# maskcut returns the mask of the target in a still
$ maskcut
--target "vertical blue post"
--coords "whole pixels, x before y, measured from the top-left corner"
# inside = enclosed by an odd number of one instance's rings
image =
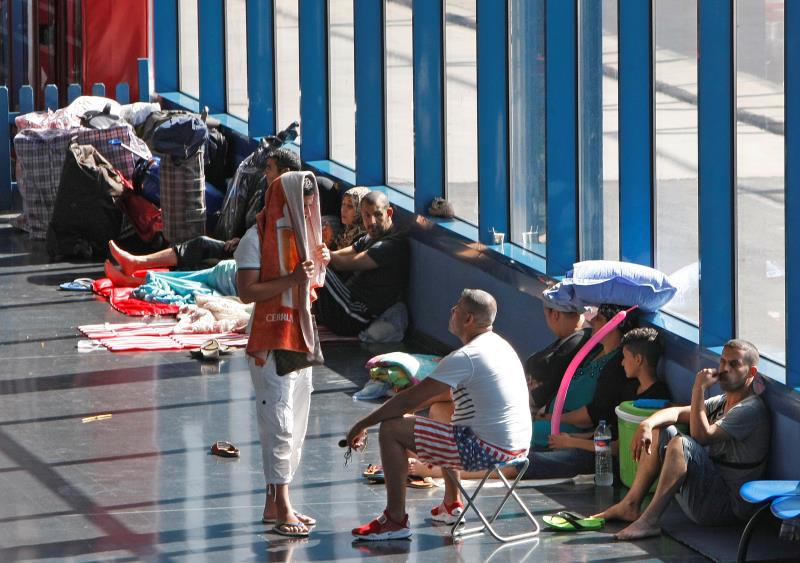
[[[150,96],[150,63],[148,58],[137,58],[138,90],[138,100],[141,102],[149,102]]]
[[[11,63],[10,99],[9,109],[15,107],[15,101],[19,101],[18,94],[23,84],[29,83],[28,66],[28,57],[27,40],[28,22],[26,2],[22,0],[12,0],[10,4],[11,10],[11,34],[9,38],[11,46]]]
[[[249,136],[256,138],[274,134],[276,130],[275,118],[276,110],[275,81],[274,0],[248,0],[246,4],[248,101],[249,101],[248,116]]]
[[[96,83],[92,85],[91,92],[93,96],[105,97],[106,93],[105,85],[102,83]]]
[[[155,92],[177,92],[179,87],[178,52],[178,5],[177,0],[159,0],[153,3],[154,64]]]
[[[130,104],[130,86],[126,83],[120,83],[116,85],[115,94],[115,100],[121,104]]]
[[[10,126],[9,121],[10,101],[8,89],[4,86],[0,86],[0,210],[6,210],[10,209],[12,203],[11,192],[11,170],[10,147]]]
[[[494,0],[477,0],[476,12],[477,34],[478,161],[479,239],[483,244],[494,244],[491,229],[506,233],[509,240],[509,166],[508,133],[508,3]]]
[[[427,214],[428,206],[433,198],[442,196],[444,187],[444,13],[443,0],[413,0],[412,5],[414,96],[414,161],[415,213]]]
[[[68,104],[72,103],[76,99],[81,96],[82,91],[81,90],[81,86],[78,84],[69,84],[67,92],[67,98]]]
[[[699,252],[701,271],[699,286],[700,294],[700,344],[706,347],[720,346],[735,334],[735,242],[734,229],[735,163],[734,40],[733,6],[731,0],[704,0],[698,4],[699,40],[698,94],[699,160]]]
[[[354,34],[355,86],[356,116],[355,114],[356,184],[369,185],[383,184],[385,180],[385,126],[384,33],[384,22],[383,3],[372,0],[354,0]]]
[[[602,20],[603,3],[596,0],[579,0],[578,33],[579,94],[578,98],[579,132],[578,136],[579,170],[578,176],[579,196],[579,218],[578,226],[579,256],[581,260],[604,258],[604,239],[603,128]]]
[[[786,336],[786,384],[790,387],[800,387],[800,329],[796,320],[800,317],[800,248],[797,243],[800,232],[798,221],[800,214],[800,162],[796,156],[800,150],[800,106],[798,102],[800,94],[800,19],[800,4],[794,0],[785,4],[785,58],[784,62],[785,78],[784,86],[785,110],[785,264]]]
[[[546,0],[546,76],[547,216],[546,251],[547,271],[548,275],[563,275],[577,259],[578,251],[577,229],[578,205],[577,173],[578,165],[577,138],[578,121],[577,110],[577,64],[576,3],[571,0]]]
[[[653,217],[654,213],[653,196],[654,129],[653,116],[653,28],[651,3],[638,0],[619,0],[619,79],[619,126],[620,256],[622,260],[652,266],[654,262]]]
[[[301,94],[300,107],[302,130],[301,158],[305,161],[329,159],[329,128],[328,47],[327,2],[316,0],[299,0],[299,32],[300,86]]]
[[[225,77],[224,42],[225,35],[224,20],[225,14],[222,0],[198,0],[198,24],[199,92],[200,109],[207,105],[210,113],[220,113],[226,111],[225,94]]]
[[[19,113],[24,114],[29,113],[34,111],[34,97],[33,88],[29,85],[25,85],[20,88],[19,95]]]
[[[58,109],[59,105],[58,87],[54,84],[47,84],[44,89],[45,107],[47,109],[54,110]]]

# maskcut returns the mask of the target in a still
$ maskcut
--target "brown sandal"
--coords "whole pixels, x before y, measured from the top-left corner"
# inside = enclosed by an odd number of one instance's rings
[[[239,449],[232,444],[226,441],[216,441],[211,447],[211,454],[216,455],[222,457],[239,457]]]
[[[409,488],[422,489],[426,489],[434,487],[435,483],[431,477],[427,477],[421,478],[414,476],[408,476],[407,481],[407,485]]]

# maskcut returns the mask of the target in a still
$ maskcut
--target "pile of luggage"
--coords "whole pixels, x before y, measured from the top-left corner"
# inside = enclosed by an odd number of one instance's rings
[[[109,239],[135,239],[131,246],[155,250],[205,234],[222,205],[230,168],[228,141],[216,121],[203,114],[172,110],[164,112],[158,104],[138,103],[123,106],[110,99],[86,96],[59,110],[22,115],[16,118],[18,132],[14,140],[17,163],[17,179],[24,210],[13,224],[28,231],[32,239],[45,240],[48,253],[53,257],[105,258]]]

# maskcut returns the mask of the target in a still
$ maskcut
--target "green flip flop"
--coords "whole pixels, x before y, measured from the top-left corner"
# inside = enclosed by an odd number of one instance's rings
[[[605,522],[604,518],[587,517],[576,513],[565,511],[561,511],[553,515],[547,515],[543,517],[543,522],[550,528],[562,532],[589,531],[596,531],[603,528]]]

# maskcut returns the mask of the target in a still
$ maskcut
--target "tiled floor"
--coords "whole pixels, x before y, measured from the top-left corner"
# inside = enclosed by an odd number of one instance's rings
[[[602,533],[558,535],[545,531],[534,541],[503,547],[487,536],[452,543],[445,528],[433,526],[425,515],[439,498],[441,490],[409,490],[409,510],[414,532],[411,540],[354,545],[348,530],[379,513],[384,507],[384,488],[364,484],[359,478],[362,467],[378,460],[375,445],[346,468],[337,442],[355,418],[369,411],[375,405],[355,402],[349,396],[365,382],[364,360],[374,352],[354,345],[327,347],[327,367],[315,371],[315,390],[302,468],[292,489],[296,506],[320,521],[309,540],[292,541],[274,535],[259,521],[265,495],[249,373],[241,351],[218,366],[200,364],[183,353],[112,353],[105,351],[78,352],[75,325],[107,321],[120,322],[125,319],[92,295],[56,291],[59,282],[102,273],[98,264],[49,263],[41,243],[35,243],[0,223],[0,487],[0,561],[34,560],[119,561],[303,561],[354,560],[377,555],[387,561],[465,561],[702,560],[701,556],[666,537],[631,544],[614,542],[610,534],[621,527],[611,525]],[[610,493],[571,483],[522,488],[522,496],[537,516],[566,507],[588,513],[611,502]],[[209,445],[219,439],[229,439],[242,449],[241,459],[223,459],[209,455]],[[513,511],[504,523],[513,528],[523,522]],[[85,420],[101,413],[108,418]]]

